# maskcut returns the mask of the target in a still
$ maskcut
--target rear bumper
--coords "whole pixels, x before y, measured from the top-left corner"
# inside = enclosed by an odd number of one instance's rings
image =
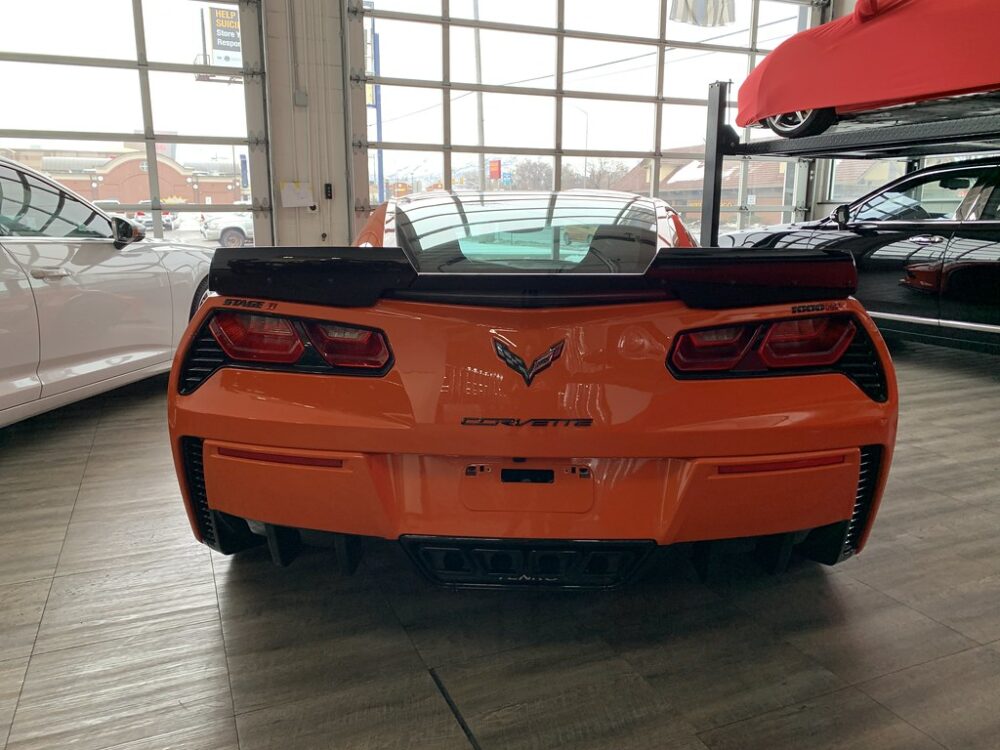
[[[278,526],[395,539],[416,536],[478,539],[649,541],[659,545],[784,534],[842,524],[845,539],[840,542],[841,552],[824,555],[833,563],[859,550],[872,521],[885,477],[885,446],[868,446],[793,453],[711,458],[653,458],[509,459],[295,450],[186,437],[175,443],[175,453],[194,534],[212,546],[220,546],[212,521],[216,512]],[[518,481],[521,477],[540,478],[541,482]]]

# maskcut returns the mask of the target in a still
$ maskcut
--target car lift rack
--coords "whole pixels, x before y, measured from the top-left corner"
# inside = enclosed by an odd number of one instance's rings
[[[710,85],[706,139],[704,198],[702,206],[701,243],[703,247],[717,247],[719,230],[724,159],[731,158],[780,157],[806,159],[825,158],[848,159],[918,158],[933,155],[1000,151],[1000,95],[991,94],[961,97],[924,104],[896,108],[864,118],[866,123],[847,121],[820,135],[795,139],[780,138],[742,143],[737,132],[726,120],[730,83],[717,82]]]

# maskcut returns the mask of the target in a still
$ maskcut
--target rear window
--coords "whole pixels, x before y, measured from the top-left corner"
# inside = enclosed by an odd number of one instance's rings
[[[656,217],[653,202],[636,196],[555,194],[453,195],[443,193],[397,203],[396,222],[398,242],[416,262],[419,272],[476,273],[644,273],[656,254]]]

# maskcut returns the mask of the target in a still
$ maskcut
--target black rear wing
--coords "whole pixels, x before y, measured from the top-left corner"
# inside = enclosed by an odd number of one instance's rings
[[[713,309],[844,299],[856,292],[857,274],[852,255],[846,252],[822,249],[697,248],[660,250],[644,274],[503,272],[502,268],[481,273],[421,273],[402,249],[367,247],[258,247],[217,249],[211,266],[210,289],[221,295],[341,307],[369,307],[382,298],[494,307],[527,308],[580,306],[677,299],[694,308]]]

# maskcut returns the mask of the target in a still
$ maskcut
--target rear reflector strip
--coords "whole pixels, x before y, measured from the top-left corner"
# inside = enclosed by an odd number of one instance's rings
[[[782,471],[829,466],[838,465],[845,463],[845,455],[810,458],[760,463],[727,465],[718,467],[718,473],[725,475]]]
[[[344,463],[342,459],[292,455],[271,453],[221,447],[216,450],[219,456],[259,461],[272,463],[331,468],[342,468]]]

